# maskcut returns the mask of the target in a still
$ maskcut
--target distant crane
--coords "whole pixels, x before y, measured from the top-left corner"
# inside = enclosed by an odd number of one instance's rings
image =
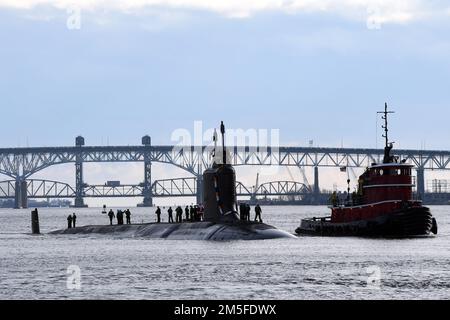
[[[250,203],[256,203],[256,194],[259,187],[259,173],[258,171],[256,178],[256,182],[254,186],[253,185],[253,189],[250,201],[252,202]]]
[[[309,191],[313,190],[312,189],[305,172],[305,170],[303,166],[300,166],[298,167],[302,176],[304,184],[305,184]],[[292,181],[296,181],[296,180],[293,175],[289,167],[287,167],[287,170],[290,177]],[[295,200],[294,197],[294,196],[291,197],[293,198],[289,200]]]
[[[310,184],[306,175],[306,174],[304,166],[298,166],[299,169],[303,179],[304,184],[307,186],[308,190],[312,190],[312,188]],[[297,181],[294,178],[292,173],[289,167],[287,167],[288,172],[292,181]]]

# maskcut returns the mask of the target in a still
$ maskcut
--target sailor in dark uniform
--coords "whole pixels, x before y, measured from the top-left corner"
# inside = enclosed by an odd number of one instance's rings
[[[119,209],[117,212],[117,224],[119,225],[123,225],[123,211]]]
[[[161,223],[161,210],[159,206],[158,206],[156,211],[155,213],[157,216],[157,223]]]
[[[70,215],[67,217],[68,225],[68,229],[71,229],[72,227],[72,218],[73,220],[72,215]]]
[[[173,219],[173,211],[171,207],[169,207],[168,212],[168,216],[169,220],[168,221],[169,223],[173,223],[174,222]]]
[[[109,219],[110,221],[110,225],[113,225],[113,220],[115,217],[115,216],[114,212],[111,208],[108,214]]]
[[[190,219],[191,221],[195,221],[195,210],[193,206],[191,204],[190,209]]]
[[[251,219],[250,214],[251,216],[251,208],[249,204],[245,204],[245,219],[246,221],[250,221]]]
[[[77,217],[75,213],[73,213],[72,218],[72,223],[74,229],[76,227],[76,223]]]
[[[243,203],[240,203],[239,206],[240,220],[243,221],[245,220],[245,208]]]
[[[261,223],[263,222],[261,216],[262,210],[258,203],[255,208],[255,221],[259,221]]]
[[[185,209],[185,213],[186,221],[189,221],[190,219],[190,211],[188,206],[186,206]]]
[[[131,224],[131,213],[129,209],[128,208],[125,212],[126,218],[126,224]]]

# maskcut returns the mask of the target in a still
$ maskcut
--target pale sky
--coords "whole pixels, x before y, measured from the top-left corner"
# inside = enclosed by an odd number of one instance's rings
[[[139,144],[143,134],[151,134],[154,144],[170,144],[173,131],[182,128],[192,131],[196,120],[202,120],[205,128],[211,128],[223,120],[233,129],[280,129],[281,144],[306,146],[311,139],[319,146],[376,147],[376,114],[386,100],[397,113],[392,120],[392,137],[400,148],[450,149],[449,105],[450,97],[450,5],[449,1],[325,0],[138,0],[126,1],[0,0],[0,106],[1,110],[0,147],[73,145],[76,135],[84,135],[88,145],[110,145]],[[94,166],[86,171],[87,179],[102,182],[115,179],[139,183],[140,165],[116,166]],[[63,181],[73,182],[72,166],[62,166],[41,174]],[[169,167],[160,167],[154,174],[160,178],[185,174]],[[254,172],[250,170],[242,174],[253,180]],[[111,176],[120,172],[122,177]]]

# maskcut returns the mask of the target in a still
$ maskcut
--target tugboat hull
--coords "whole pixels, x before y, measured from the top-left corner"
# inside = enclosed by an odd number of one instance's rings
[[[437,223],[430,212],[429,208],[422,207],[410,208],[392,213],[381,215],[375,218],[342,223],[334,223],[327,219],[308,219],[302,220],[301,225],[295,232],[299,235],[308,235],[336,237],[341,236],[376,237],[396,237],[400,238],[405,237],[424,236],[432,233],[437,234]]]

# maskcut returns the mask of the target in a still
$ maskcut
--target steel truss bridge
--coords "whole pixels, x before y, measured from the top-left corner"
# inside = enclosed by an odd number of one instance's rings
[[[143,176],[143,183],[138,186],[130,186],[124,191],[133,194],[138,194],[144,198],[143,206],[151,206],[153,197],[158,196],[152,178],[152,163],[163,163],[173,165],[190,173],[195,179],[196,187],[194,188],[198,203],[202,198],[202,171],[210,162],[211,146],[161,146],[151,145],[151,137],[145,136],[142,140],[142,145],[136,146],[85,146],[83,137],[77,137],[75,146],[71,147],[6,148],[0,149],[0,173],[14,179],[14,195],[16,207],[27,207],[29,179],[38,172],[52,166],[62,164],[71,163],[75,164],[75,183],[74,192],[75,206],[84,206],[84,198],[94,195],[109,197],[112,191],[103,190],[98,186],[87,188],[83,178],[83,164],[92,162],[105,163],[140,162],[144,163]],[[291,147],[233,147],[228,149],[231,154],[231,163],[236,166],[270,166],[293,167],[314,167],[314,176],[313,193],[320,193],[319,184],[319,167],[338,167],[363,168],[375,163],[381,163],[385,151],[378,149]],[[400,150],[395,150],[395,154],[407,162],[415,166],[417,171],[417,192],[422,195],[425,193],[425,170],[450,170],[450,151]]]
[[[311,193],[310,188],[302,183],[291,181],[275,181],[262,184],[255,190],[244,185],[238,181],[236,190],[238,196],[272,196],[276,195],[295,196],[303,196]],[[36,199],[69,198],[76,198],[76,189],[67,183],[55,181],[36,179],[25,180],[27,185],[27,197]],[[185,178],[158,180],[153,183],[151,188],[153,197],[195,197],[197,194],[197,181],[195,177]],[[102,185],[84,185],[84,189],[83,197],[88,198],[110,197],[114,198],[127,197],[142,197],[144,189],[142,184],[137,185],[118,185],[114,186]],[[16,193],[15,186],[16,188],[15,180],[0,181],[0,199],[7,199],[14,198]]]

